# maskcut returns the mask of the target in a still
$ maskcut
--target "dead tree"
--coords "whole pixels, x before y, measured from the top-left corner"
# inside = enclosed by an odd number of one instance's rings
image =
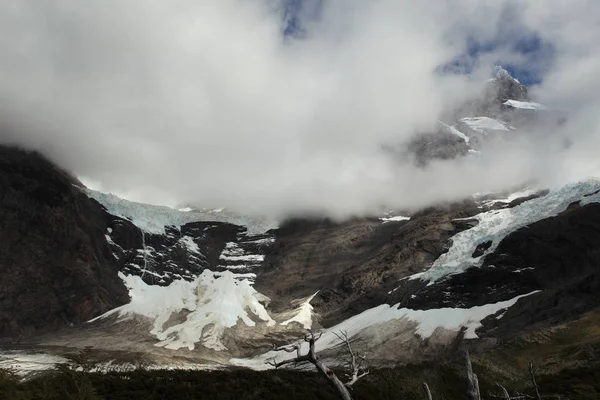
[[[540,395],[538,386],[535,379],[535,376],[533,368],[533,364],[531,361],[529,364],[529,370],[533,386],[535,390],[536,399],[539,400],[541,400],[541,396]]]
[[[468,400],[481,400],[478,380],[477,375],[473,373],[471,359],[468,350],[466,350],[467,372],[467,377],[468,385],[467,396]]]
[[[347,332],[341,332],[338,334],[334,332],[335,335],[345,344],[347,352],[348,358],[347,366],[349,371],[349,380],[344,384],[349,388],[361,378],[370,373],[363,368],[363,364],[366,360],[366,354],[361,355],[353,351],[350,341],[348,337]]]
[[[353,384],[369,373],[361,367],[365,359],[364,356],[357,355],[352,348],[347,333],[343,332],[339,335],[335,334],[345,343],[349,356],[349,361],[348,363],[350,371],[349,375],[350,379],[344,384],[328,366],[324,363],[315,350],[315,342],[321,338],[322,332],[316,335],[310,330],[305,336],[303,340],[309,344],[309,349],[307,354],[301,354],[301,344],[297,343],[288,346],[284,346],[274,349],[277,351],[284,351],[290,353],[296,352],[296,357],[291,359],[284,360],[280,362],[270,361],[267,363],[277,368],[290,364],[297,364],[303,362],[308,362],[313,364],[316,368],[327,380],[330,384],[338,393],[343,400],[352,400],[349,390]]]

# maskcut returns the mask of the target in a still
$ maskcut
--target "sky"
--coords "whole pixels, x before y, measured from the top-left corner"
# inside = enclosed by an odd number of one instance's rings
[[[498,56],[493,63],[501,66],[526,86],[539,85],[542,81],[543,75],[552,64],[554,57],[554,49],[551,43],[545,40],[534,30],[525,25],[519,17],[519,6],[512,6],[503,10],[495,34],[490,37],[467,36],[466,40],[467,44],[465,51],[441,66],[443,70],[468,74],[472,72],[479,58],[487,55]],[[282,14],[284,36],[302,40],[306,34],[306,25],[317,20],[324,5],[324,0],[284,0]],[[503,49],[509,49],[508,57],[504,58]],[[519,55],[519,59],[515,61],[514,54]]]
[[[280,215],[315,211],[338,217],[369,214],[383,206],[410,209],[460,199],[476,192],[505,189],[525,180],[555,186],[599,171],[594,151],[600,139],[597,111],[600,101],[600,3],[593,0],[436,0],[429,1],[289,0],[129,0],[7,0],[0,2],[0,143],[36,149],[97,188],[138,201],[169,205],[191,203],[208,207],[228,207],[241,212]],[[415,132],[433,130],[438,116],[477,93],[499,62],[524,82],[538,101],[569,111],[569,123],[512,142],[497,145],[478,161],[459,159],[418,168],[409,160],[392,159],[381,150],[385,144],[406,142]],[[574,144],[566,152],[553,138],[571,137]]]

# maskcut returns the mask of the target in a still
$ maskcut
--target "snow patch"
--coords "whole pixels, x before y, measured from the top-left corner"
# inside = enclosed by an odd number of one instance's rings
[[[246,261],[261,262],[265,259],[264,255],[250,254],[241,255],[237,256],[232,256],[221,254],[220,259],[226,261]]]
[[[261,254],[246,253],[246,251],[235,242],[228,242],[226,245],[219,258],[220,263],[219,267],[231,270],[250,269],[259,265],[264,261],[265,256]],[[260,241],[250,241],[247,243],[260,243]],[[267,243],[267,239],[260,239],[266,241],[263,243]]]
[[[531,267],[527,267],[527,268],[518,269],[511,272],[514,273],[520,273],[524,271],[530,270],[534,270],[536,268]]]
[[[201,252],[199,246],[194,242],[192,237],[187,236],[183,236],[179,241],[184,245],[186,249],[190,252],[201,256],[204,257],[204,256]]]
[[[504,122],[492,118],[486,117],[469,117],[463,118],[460,121],[466,124],[470,128],[475,131],[486,134],[489,131],[509,131],[517,129]]]
[[[504,198],[492,199],[488,199],[483,202],[484,205],[492,205],[495,203],[510,203],[516,199],[528,197],[536,194],[541,192],[537,189],[528,188],[512,193]]]
[[[293,322],[297,322],[301,324],[305,329],[311,329],[312,325],[313,307],[309,302],[317,295],[319,291],[317,292],[305,300],[298,309],[297,314],[293,317],[281,323],[281,325],[287,325]]]
[[[113,194],[87,189],[83,190],[90,198],[94,199],[104,206],[110,214],[129,220],[143,231],[156,234],[165,234],[165,227],[172,226],[178,228],[190,222],[209,221],[225,222],[246,227],[250,235],[257,235],[278,227],[278,223],[273,220],[238,215],[231,212],[227,212],[222,209],[212,210],[199,210],[188,208],[178,210],[167,207],[138,203],[122,199]]]
[[[0,368],[14,369],[16,374],[20,376],[24,376],[34,372],[53,370],[57,364],[66,363],[70,362],[65,358],[58,356],[40,353],[28,353],[16,351],[0,351]]]
[[[466,142],[464,143],[469,143],[470,139],[469,137],[462,132],[457,129],[453,126],[451,126],[441,121],[438,121],[438,124],[447,132],[455,135],[461,138]]]
[[[391,222],[402,221],[410,220],[410,217],[400,216],[394,216],[392,217],[383,217],[378,219],[382,220],[384,224],[385,223]]]
[[[508,78],[520,84],[520,81],[512,76],[508,71],[501,66],[495,66],[493,72],[495,78],[494,79]]]
[[[464,338],[477,338],[476,330],[482,326],[481,321],[487,317],[509,308],[522,298],[540,292],[536,291],[505,301],[474,307],[468,309],[454,308],[446,308],[426,310],[415,310],[403,308],[397,308],[400,303],[390,306],[386,304],[367,310],[362,313],[350,318],[331,328],[324,330],[320,339],[315,344],[316,351],[335,348],[341,343],[335,333],[346,332],[350,338],[357,337],[364,333],[367,328],[375,328],[391,321],[398,320],[404,320],[416,324],[415,333],[423,340],[429,338],[437,328],[441,328],[458,332],[463,326],[467,328]],[[295,357],[295,353],[291,354],[273,351],[255,357],[246,359],[230,359],[231,364],[259,370],[273,368],[266,363],[266,361],[275,358],[279,361]],[[306,353],[308,349],[308,343],[301,342],[301,352]]]
[[[541,104],[533,102],[527,102],[515,100],[508,100],[503,103],[504,104],[511,107],[519,109],[536,110],[545,110],[548,108],[547,107]]]
[[[91,322],[117,314],[120,321],[128,320],[134,315],[141,315],[154,321],[151,332],[160,342],[155,345],[173,349],[187,348],[193,350],[197,342],[208,348],[220,351],[228,349],[221,341],[225,329],[233,327],[240,321],[249,326],[255,326],[256,322],[251,315],[257,320],[264,321],[270,326],[275,324],[262,303],[267,298],[252,287],[250,279],[254,278],[255,274],[235,274],[230,271],[216,273],[206,269],[192,282],[181,280],[174,281],[168,286],[149,286],[138,276],[127,276],[121,273],[119,275],[129,289],[131,300],[128,304],[117,308],[89,321]],[[185,321],[169,327],[164,327],[172,314],[185,313]]]
[[[595,178],[581,182],[567,185],[557,190],[552,191],[545,196],[531,200],[509,209],[494,210],[476,215],[474,219],[480,221],[477,225],[452,237],[452,245],[448,252],[441,255],[427,271],[413,275],[408,279],[418,279],[430,281],[429,285],[447,275],[460,273],[469,268],[481,265],[484,255],[494,251],[502,239],[510,233],[529,224],[547,218],[555,216],[566,209],[570,203],[579,201],[583,204],[594,202],[600,202],[600,193],[590,195],[590,193],[600,190],[600,181]],[[472,255],[477,245],[492,240],[492,246],[481,256],[475,259]]]

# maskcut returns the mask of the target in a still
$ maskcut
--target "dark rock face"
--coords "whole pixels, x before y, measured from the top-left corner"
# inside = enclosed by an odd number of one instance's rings
[[[548,194],[549,192],[548,190],[544,190],[537,193],[527,196],[519,198],[518,198],[512,201],[507,205],[503,208],[513,208],[526,202],[537,198],[542,197]]]
[[[488,88],[488,92],[494,96],[496,102],[501,104],[508,100],[528,101],[529,99],[527,88],[521,84],[507,73],[504,69],[499,69],[494,79],[490,81]]]
[[[507,100],[530,101],[529,94],[527,88],[514,79],[506,70],[498,67],[495,72],[494,77],[487,82],[483,89],[482,93],[460,105],[451,113],[450,120],[458,120],[464,117],[483,116],[494,117],[512,123],[513,117],[517,120],[523,117],[527,120],[531,117],[530,112],[526,112],[523,116],[523,110],[515,109],[504,104]]]
[[[505,316],[499,320],[489,319],[484,327],[496,336],[511,334],[525,327],[540,323],[555,324],[571,319],[600,306],[600,250],[598,246],[600,242],[600,204],[594,203],[571,210],[553,218],[546,219],[514,232],[502,241],[495,252],[486,257],[484,265],[488,268],[492,266],[513,271],[520,278],[512,279],[524,287],[519,291],[524,293],[531,289],[542,290],[539,294],[524,298],[516,305],[508,310]]]
[[[484,242],[479,244],[476,248],[472,255],[473,258],[477,258],[480,257],[492,246],[493,242],[491,241],[486,241]]]
[[[107,213],[103,206],[86,195],[77,181],[38,154],[0,146],[0,283],[0,338],[10,341],[79,324],[130,301],[128,293],[118,273],[140,276],[149,285],[168,285],[178,279],[193,280],[207,268],[216,272],[232,269],[239,273],[251,272],[261,264],[262,256],[269,250],[273,240],[271,235],[248,236],[244,227],[220,222],[192,222],[179,227],[165,227],[165,234],[144,233],[130,221]],[[231,257],[222,257],[228,245]]]
[[[504,102],[508,100],[529,101],[527,88],[521,84],[512,77],[503,69],[499,68],[495,75],[495,78],[489,81],[485,88],[483,98],[479,100],[476,106],[477,110],[480,115],[496,115],[503,111],[509,111],[512,109],[504,105]]]
[[[12,148],[0,147],[0,283],[0,337],[10,340],[40,332],[65,327],[83,322],[101,313],[128,302],[127,290],[117,275],[118,270],[104,235],[111,218],[98,203],[90,199],[74,186],[76,182],[36,153],[30,153]]]
[[[228,223],[199,221],[186,224],[179,228],[172,226],[166,227],[165,234],[144,233],[130,221],[115,217],[110,224],[108,238],[119,269],[126,275],[139,275],[146,284],[153,285],[167,286],[176,280],[183,279],[191,282],[206,269],[217,272],[227,270],[233,266],[237,272],[249,272],[259,265],[260,261],[250,262],[244,259],[243,266],[241,261],[223,259],[220,257],[228,243],[234,243],[236,248],[243,254],[263,255],[270,247],[271,240],[263,240],[269,235],[249,236],[246,232],[246,228]]]
[[[508,300],[517,296],[537,291],[541,292],[521,299],[499,319],[492,317],[486,319],[480,333],[498,337],[513,335],[521,330],[538,324],[553,325],[560,323],[600,306],[600,251],[597,244],[600,240],[600,204],[595,203],[579,207],[572,207],[560,215],[537,222],[512,233],[502,240],[494,252],[486,256],[481,267],[473,267],[460,274],[450,276],[429,286],[414,281],[403,286],[398,292],[404,293],[402,306],[415,309],[426,309],[450,307],[468,308]]]
[[[180,229],[172,226],[166,227],[165,234],[157,234],[145,233],[128,220],[115,218],[111,224],[108,236],[119,270],[128,275],[138,275],[148,284],[166,286],[178,279],[193,280],[206,268],[215,269],[219,262],[219,256],[224,247],[226,242],[236,241],[238,235],[245,229],[234,225],[215,222],[195,222],[184,225]]]
[[[396,157],[402,159],[409,157],[414,159],[417,166],[425,166],[433,160],[449,160],[466,156],[470,150],[481,150],[488,142],[496,140],[509,140],[513,135],[489,135],[475,130],[469,125],[460,120],[465,117],[490,117],[504,122],[516,127],[522,126],[526,127],[534,123],[540,123],[537,113],[518,109],[504,104],[507,100],[529,101],[527,88],[512,77],[503,68],[498,68],[494,78],[488,81],[482,93],[466,102],[442,118],[451,125],[439,121],[437,130],[430,132],[420,133],[403,145],[393,146],[387,146],[386,149]],[[451,124],[460,132],[470,139],[466,141],[453,131]]]
[[[438,133],[421,134],[408,144],[408,152],[414,155],[417,165],[424,166],[431,160],[448,160],[467,155],[470,147],[465,143],[464,139],[450,133],[440,130]]]
[[[450,247],[449,238],[470,226],[466,221],[453,221],[454,218],[470,217],[481,211],[472,203],[464,203],[445,210],[428,209],[416,214],[408,221],[383,223],[379,220],[365,219],[338,224],[327,221],[291,221],[281,227],[276,233],[277,240],[266,258],[255,284],[257,290],[273,299],[271,307],[277,311],[288,309],[292,300],[309,296],[320,291],[311,303],[322,317],[322,324],[328,326],[367,309],[393,300],[388,293],[398,286],[398,280],[423,270]]]

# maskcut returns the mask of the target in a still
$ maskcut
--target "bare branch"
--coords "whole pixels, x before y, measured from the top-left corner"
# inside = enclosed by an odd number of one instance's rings
[[[277,351],[284,351],[290,353],[297,351],[297,350],[300,346],[296,344],[294,345],[286,346],[276,347],[272,350]]]
[[[500,395],[499,397],[503,398],[506,400],[511,400],[511,398],[508,392],[505,387],[496,382],[496,385],[501,389],[502,393],[501,397]]]
[[[299,343],[294,343],[294,344],[286,346],[282,346],[275,348],[274,347],[274,351],[284,351],[289,353],[296,352],[298,358],[301,357],[301,352],[300,354],[301,348],[301,344]]]
[[[348,390],[356,381],[369,374],[370,372],[361,367],[365,360],[365,355],[358,354],[353,351],[347,333],[336,334],[336,336],[346,344],[347,350],[350,356],[350,360],[348,364],[350,368],[350,380],[346,383],[342,383],[336,375],[320,358],[315,350],[315,342],[320,339],[323,333],[314,334],[312,330],[308,330],[304,337],[304,341],[308,343],[309,347],[307,354],[301,355],[301,343],[296,343],[289,346],[283,346],[273,349],[276,351],[283,351],[289,353],[297,352],[297,356],[294,358],[277,362],[273,358],[265,362],[276,368],[293,363],[304,362],[309,362],[313,364],[319,372],[325,376],[331,385],[335,388],[342,399],[347,400],[351,400],[351,396]]]
[[[345,331],[340,331],[340,334],[339,334],[335,332],[331,332],[339,339],[344,342],[347,340],[347,333],[343,332]]]
[[[310,362],[309,356],[307,355],[303,355],[305,356],[300,356],[295,358],[284,360],[280,362],[275,362],[274,358],[266,362],[268,364],[276,368],[278,368],[284,365],[290,364],[294,363],[295,364],[302,362]]]
[[[335,336],[345,343],[349,357],[348,365],[350,370],[348,375],[350,378],[345,384],[346,387],[350,387],[360,379],[365,376],[369,374],[369,371],[363,370],[361,374],[362,365],[365,360],[365,355],[361,356],[353,351],[347,332],[343,331],[340,331],[340,334],[333,332]]]
[[[533,364],[531,361],[529,364],[529,370],[531,377],[532,383],[534,387],[537,400],[541,400],[541,396],[540,395],[538,386],[535,379],[535,376],[533,368]]]
[[[467,373],[468,387],[467,396],[468,400],[481,400],[479,389],[479,385],[477,375],[473,373],[471,359],[468,350],[466,350],[467,369]]]
[[[306,334],[305,335],[304,340],[307,342],[315,342],[321,338],[322,334],[322,332],[321,332],[317,335],[314,334],[310,328],[308,331],[310,333]]]
[[[425,381],[423,384],[423,387],[426,393],[427,399],[428,400],[432,400],[432,395],[429,387],[427,383]]]
[[[525,394],[515,391],[516,396],[513,396],[513,399],[534,399],[534,397],[529,395]]]
[[[500,395],[490,395],[490,397],[499,399],[508,400],[518,400],[533,399],[534,397],[517,392],[515,392],[516,396],[510,396],[509,392],[507,391],[505,387],[496,382],[496,385],[500,387],[502,394]]]
[[[512,400],[518,400],[533,399],[533,397],[531,396],[525,395],[522,395],[518,396],[508,397],[508,399]],[[490,395],[491,398],[503,399],[507,399],[504,395]]]
[[[359,358],[358,367],[359,368],[361,368],[362,364],[366,361],[366,353],[362,354],[364,355],[357,354],[356,356]]]

